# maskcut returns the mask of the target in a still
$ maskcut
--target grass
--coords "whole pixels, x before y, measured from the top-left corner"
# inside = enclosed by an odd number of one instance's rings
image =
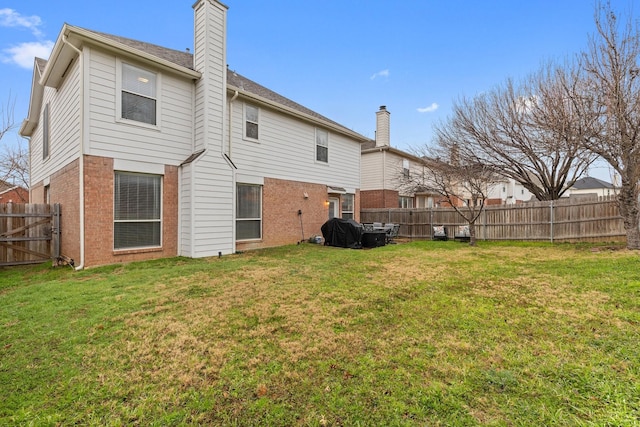
[[[480,242],[476,249],[453,242],[416,242],[366,250],[349,250],[307,244],[263,250],[219,258],[194,260],[177,258],[76,271],[46,265],[0,269],[0,425],[135,425],[414,426],[530,426],[535,425],[640,426],[640,254],[615,247],[586,245]]]

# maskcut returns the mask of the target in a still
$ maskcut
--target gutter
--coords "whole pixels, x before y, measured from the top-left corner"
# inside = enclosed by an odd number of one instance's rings
[[[246,91],[232,85],[228,83],[227,89],[236,93],[238,93],[244,97],[258,103],[269,106],[277,110],[285,112],[290,115],[297,117],[305,121],[310,122],[316,125],[319,125],[336,132],[354,139],[362,143],[369,141],[369,139],[355,132],[341,126],[312,116],[303,112],[298,111],[294,109],[263,97]]]

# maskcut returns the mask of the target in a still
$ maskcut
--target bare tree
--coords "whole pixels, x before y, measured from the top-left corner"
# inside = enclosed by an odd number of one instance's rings
[[[14,116],[14,112],[15,100],[10,98],[7,102],[6,106],[0,106],[1,125],[0,130],[0,181],[17,185],[26,188],[29,186],[28,179],[29,166],[28,159],[28,150],[23,142],[18,140],[13,143],[7,142],[7,138],[15,127]]]
[[[476,229],[475,225],[483,210],[490,191],[501,179],[491,168],[484,164],[460,159],[458,146],[449,139],[438,139],[435,145],[424,149],[423,156],[422,172],[404,176],[404,189],[410,189],[414,192],[426,192],[438,194],[442,197],[441,201],[452,207],[469,225],[469,245],[476,246]]]
[[[14,114],[15,100],[11,100],[11,96],[7,102],[6,108],[4,105],[0,105],[0,117],[2,121],[1,123],[2,125],[0,128],[0,141],[4,138],[5,134],[6,134],[15,127]]]
[[[597,3],[595,17],[596,33],[589,38],[588,49],[581,56],[581,85],[568,92],[583,117],[599,117],[592,136],[584,141],[585,148],[603,158],[621,176],[621,186],[618,198],[620,212],[623,217],[627,240],[627,249],[640,249],[640,211],[638,206],[640,173],[640,68],[638,64],[640,57],[640,35],[637,24],[629,18],[620,27],[617,15],[612,11],[610,3]]]
[[[548,65],[517,84],[509,78],[503,85],[470,99],[463,98],[454,105],[452,117],[446,122],[435,127],[436,138],[458,146],[460,158],[467,164],[481,164],[493,172],[512,179],[521,184],[539,200],[556,200],[578,179],[584,174],[596,156],[585,150],[581,144],[591,129],[584,127],[582,122],[575,120],[576,114],[571,103],[564,96],[564,87],[572,85],[573,72],[571,66],[565,68]]]

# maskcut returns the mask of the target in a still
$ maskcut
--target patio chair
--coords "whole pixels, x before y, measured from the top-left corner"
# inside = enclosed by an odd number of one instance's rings
[[[395,243],[394,239],[398,237],[398,235],[400,224],[388,223],[387,222],[384,226],[384,230],[386,234],[386,242],[389,243]]]
[[[447,227],[443,226],[433,226],[432,229],[433,229],[432,240],[439,240],[446,241],[448,240]]]

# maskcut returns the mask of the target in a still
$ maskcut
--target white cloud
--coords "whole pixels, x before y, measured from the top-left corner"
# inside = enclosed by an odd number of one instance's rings
[[[421,113],[428,113],[436,111],[439,107],[439,105],[435,102],[430,105],[431,106],[420,108],[418,108],[417,111]]]
[[[5,56],[3,56],[2,61],[6,63],[13,63],[23,68],[32,69],[35,57],[46,59],[48,58],[54,45],[54,41],[45,41],[43,42],[29,42],[23,43],[8,49],[4,49]]]
[[[389,73],[390,74],[388,69],[386,69],[375,73],[369,78],[372,80],[373,80],[379,77],[389,77]]]
[[[39,16],[24,16],[12,9],[4,8],[0,10],[0,26],[5,27],[20,27],[28,29],[37,37],[41,36],[42,34],[38,27],[43,23]]]

